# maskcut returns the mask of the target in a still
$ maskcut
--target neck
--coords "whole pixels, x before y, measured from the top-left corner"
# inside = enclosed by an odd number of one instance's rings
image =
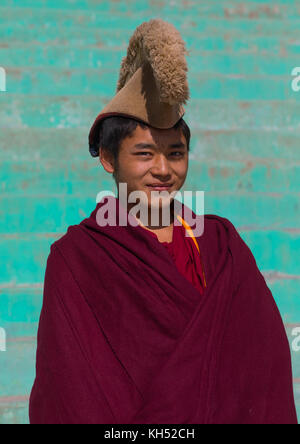
[[[146,221],[142,216],[142,211],[138,211],[136,218],[142,226],[151,230],[163,230],[163,229],[167,230],[173,227],[174,221],[174,201],[172,200],[168,209],[166,208],[163,210],[161,207],[157,212],[153,212],[159,221],[155,220],[152,226],[151,221],[151,208],[152,207],[148,208],[147,217]],[[170,214],[169,220],[163,221],[163,214]],[[133,208],[136,204],[128,204],[128,213],[132,207]],[[158,213],[158,218],[157,216]],[[153,218],[154,220],[154,215]]]

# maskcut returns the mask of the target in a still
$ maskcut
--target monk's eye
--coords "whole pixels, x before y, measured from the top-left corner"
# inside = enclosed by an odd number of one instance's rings
[[[179,158],[183,156],[183,153],[179,151],[177,152],[172,152],[171,155],[173,157]],[[147,157],[147,155],[152,155],[152,153],[150,152],[139,152],[135,154],[139,156]]]

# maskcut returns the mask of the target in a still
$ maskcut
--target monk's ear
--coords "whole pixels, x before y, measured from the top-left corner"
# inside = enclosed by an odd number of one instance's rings
[[[106,171],[109,173],[113,173],[114,171],[114,162],[113,155],[106,150],[101,147],[100,146],[99,155],[100,162],[105,170]]]

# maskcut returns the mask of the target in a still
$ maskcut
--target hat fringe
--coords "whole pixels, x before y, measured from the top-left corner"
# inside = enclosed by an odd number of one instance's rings
[[[153,70],[153,74],[159,91],[160,101],[171,105],[178,104],[185,104],[190,97],[187,76],[188,67],[185,56],[188,53],[180,34],[173,25],[160,19],[155,19],[142,23],[135,31],[130,40],[126,56],[122,60],[119,78],[117,86],[118,93],[126,84],[138,69],[148,62],[151,66]]]

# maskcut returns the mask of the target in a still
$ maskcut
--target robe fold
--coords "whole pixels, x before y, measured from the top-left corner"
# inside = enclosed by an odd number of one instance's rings
[[[185,237],[185,228],[181,225],[175,225],[174,223],[172,241],[170,242],[160,242],[166,249],[172,258],[179,273],[181,273],[200,293],[202,295],[206,285],[202,261],[201,255],[198,251],[191,237]],[[144,229],[146,233],[147,233],[159,242],[157,235],[154,232]]]
[[[78,225],[70,226],[65,236],[52,245],[46,268],[43,303],[38,332],[36,377],[30,396],[29,414],[31,424],[289,424],[297,424],[293,391],[290,349],[282,320],[272,295],[260,271],[250,250],[229,220],[215,215],[204,215],[204,233],[196,238],[200,251],[207,285],[201,293],[178,269],[168,250],[140,226],[98,226],[96,213],[103,204],[103,199],[90,216]],[[123,210],[116,205],[117,219]]]

